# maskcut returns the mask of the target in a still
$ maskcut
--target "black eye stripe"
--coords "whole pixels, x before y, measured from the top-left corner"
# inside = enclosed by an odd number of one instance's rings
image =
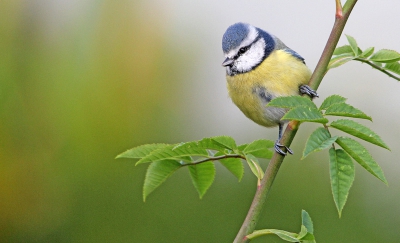
[[[240,48],[237,54],[237,55],[234,56],[234,59],[236,59],[240,56],[244,54],[249,48],[250,50],[250,46],[251,45]]]

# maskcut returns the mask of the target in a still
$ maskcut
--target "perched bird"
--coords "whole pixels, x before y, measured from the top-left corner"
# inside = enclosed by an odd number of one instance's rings
[[[287,111],[286,109],[266,106],[271,100],[277,97],[306,94],[313,98],[318,96],[316,92],[306,85],[311,77],[311,72],[305,64],[304,59],[297,53],[288,47],[278,38],[263,30],[246,23],[237,23],[229,26],[222,38],[222,47],[225,59],[221,65],[226,68],[227,87],[229,95],[238,108],[250,119],[261,126],[268,127],[279,126],[279,130],[278,139],[275,144],[275,150],[282,155],[286,155],[286,152],[281,149],[284,148],[292,155],[292,151],[279,143],[282,136],[282,132],[284,123],[281,119]]]

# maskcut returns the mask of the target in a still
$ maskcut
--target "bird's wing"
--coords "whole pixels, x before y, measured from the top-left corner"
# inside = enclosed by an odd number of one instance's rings
[[[275,42],[275,49],[278,50],[282,50],[288,53],[297,58],[304,63],[305,63],[305,59],[303,57],[293,50],[285,45],[280,39],[275,36],[273,36],[273,38]]]

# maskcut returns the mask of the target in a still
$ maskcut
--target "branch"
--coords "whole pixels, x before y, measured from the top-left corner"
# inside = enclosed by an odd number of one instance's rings
[[[386,74],[390,77],[396,79],[398,81],[400,81],[400,77],[398,77],[389,72],[383,68],[375,64],[370,62],[370,61],[360,58],[356,58],[353,60],[355,60],[365,63],[382,72]]]
[[[275,152],[267,168],[264,176],[259,187],[258,187],[247,215],[233,243],[246,242],[250,241],[245,237],[254,231],[261,214],[262,209],[274,180],[283,161],[284,157]],[[317,90],[327,70],[327,67],[347,21],[351,12],[357,1],[358,0],[347,0],[342,10],[337,4],[341,5],[339,0],[336,0],[336,7],[335,22],[325,48],[310,80],[309,85],[312,89]],[[284,144],[289,147],[296,134],[300,124],[298,121],[290,121],[281,140],[281,144]]]

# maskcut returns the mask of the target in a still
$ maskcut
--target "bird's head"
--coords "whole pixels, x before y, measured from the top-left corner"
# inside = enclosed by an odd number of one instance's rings
[[[265,32],[249,24],[243,23],[237,23],[229,27],[224,34],[222,40],[222,47],[225,58],[226,58],[222,64],[227,70],[227,74],[231,76],[241,73],[249,72],[255,68],[272,52],[275,47],[275,42],[272,36]]]

